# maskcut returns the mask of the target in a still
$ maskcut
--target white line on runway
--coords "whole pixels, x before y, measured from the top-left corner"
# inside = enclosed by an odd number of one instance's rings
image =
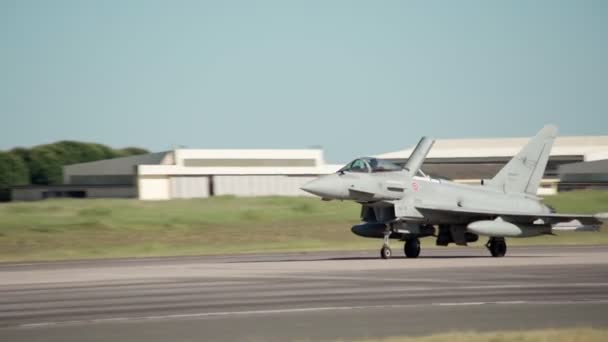
[[[472,306],[488,304],[493,304],[495,303],[485,302],[456,302],[452,303],[436,303],[432,305],[441,306]]]
[[[124,317],[114,317],[83,320],[54,321],[18,324],[16,328],[35,328],[53,326],[119,322],[180,319],[235,316],[264,315],[298,313],[332,311],[346,311],[372,309],[394,309],[413,308],[429,306],[428,302],[418,304],[371,305],[361,306],[341,306],[282,309],[256,310],[194,313],[159,315]],[[455,302],[433,303],[429,305],[442,307],[455,306],[503,305],[533,305],[537,304],[546,305],[565,305],[588,304],[608,304],[608,299],[583,299],[581,300],[547,301],[527,301],[521,300],[505,301],[483,302]]]

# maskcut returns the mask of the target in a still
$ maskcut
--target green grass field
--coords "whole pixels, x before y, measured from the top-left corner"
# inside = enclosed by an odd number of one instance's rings
[[[573,329],[556,329],[538,330],[515,332],[501,332],[481,333],[477,332],[449,333],[436,335],[417,337],[395,337],[373,340],[361,340],[361,342],[381,341],[384,342],[484,342],[488,341],[495,342],[589,342],[599,342],[608,341],[608,330],[603,329],[581,328],[575,328]]]
[[[50,200],[38,202],[0,204],[0,261],[14,261],[172,255],[184,255],[250,252],[379,249],[380,240],[359,238],[350,232],[350,227],[358,222],[359,206],[350,202],[324,202],[314,198],[265,197],[259,198],[214,197],[209,199],[149,202],[133,200]],[[590,213],[608,211],[608,192],[587,191],[562,194],[547,198],[547,202],[562,212]],[[608,244],[608,232],[590,233],[565,232],[557,236],[545,236],[526,239],[510,239],[508,244]],[[423,247],[433,246],[434,239],[423,239]],[[481,240],[474,245],[483,245]]]

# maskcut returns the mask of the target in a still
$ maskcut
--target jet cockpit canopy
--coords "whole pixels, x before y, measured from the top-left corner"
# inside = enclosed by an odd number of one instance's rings
[[[369,173],[398,171],[402,170],[402,167],[386,160],[382,159],[366,157],[356,159],[349,163],[338,171],[339,173],[346,172]]]

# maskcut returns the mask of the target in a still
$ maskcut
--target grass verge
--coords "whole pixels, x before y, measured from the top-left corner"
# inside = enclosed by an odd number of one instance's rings
[[[599,342],[608,341],[608,330],[602,329],[580,328],[574,329],[558,329],[538,330],[515,332],[496,332],[484,333],[474,332],[450,333],[418,337],[395,337],[373,340],[359,340],[363,342],[379,341],[386,342],[485,342],[489,341],[494,342],[589,342]]]
[[[53,200],[23,203],[0,204],[0,261],[11,261],[179,255],[187,255],[250,252],[368,249],[376,250],[380,240],[359,238],[350,232],[350,227],[358,221],[360,206],[350,202],[325,202],[312,198],[265,197],[260,198],[215,197],[207,199],[162,201],[158,202],[113,199],[95,200]],[[587,191],[561,194],[547,199],[547,203],[552,205],[562,212],[590,213],[608,211],[608,192]],[[545,236],[526,239],[509,239],[509,245],[608,244],[608,231],[596,233],[563,232],[556,236]],[[434,239],[423,239],[423,247],[433,246]]]

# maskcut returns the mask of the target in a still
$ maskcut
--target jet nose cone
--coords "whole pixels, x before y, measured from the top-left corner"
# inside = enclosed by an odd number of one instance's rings
[[[307,192],[315,195],[319,195],[325,190],[325,186],[321,180],[322,179],[315,179],[311,181],[310,181],[303,185],[300,189]]]
[[[312,194],[323,198],[332,199],[341,198],[341,192],[340,185],[332,175],[324,176],[313,180],[305,184],[300,189]]]

